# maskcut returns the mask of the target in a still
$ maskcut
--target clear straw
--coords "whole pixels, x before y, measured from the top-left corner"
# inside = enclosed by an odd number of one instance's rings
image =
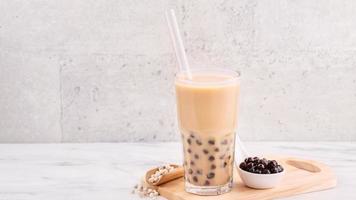
[[[186,55],[185,49],[180,34],[179,29],[176,18],[175,13],[173,9],[170,9],[170,10],[166,12],[166,17],[168,25],[170,31],[170,35],[173,43],[174,48],[178,62],[180,70],[186,72],[187,77],[188,77],[191,81],[192,77],[188,61]]]

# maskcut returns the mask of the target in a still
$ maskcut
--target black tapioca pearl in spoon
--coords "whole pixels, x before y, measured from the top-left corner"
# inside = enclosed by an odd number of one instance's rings
[[[190,165],[195,165],[195,162],[194,161],[190,161]]]
[[[194,158],[197,159],[199,159],[199,155],[198,154],[194,154]]]
[[[201,141],[197,139],[196,142],[196,144],[200,146],[201,144],[202,146],[202,142]]]
[[[258,169],[262,170],[266,167],[262,164],[258,164],[257,167]]]
[[[210,183],[207,179],[204,184],[205,186],[209,186],[210,184]]]
[[[212,164],[211,167],[212,170],[216,169],[216,165],[214,164]]]
[[[193,176],[193,180],[194,182],[198,182],[198,177],[197,176]]]
[[[209,152],[208,150],[204,149],[203,148],[203,153],[206,154],[210,153]]]
[[[188,172],[189,174],[193,174],[193,170],[190,168],[189,167]]]
[[[199,175],[203,174],[202,173],[202,170],[198,169],[197,171],[196,169],[196,173]]]
[[[208,142],[210,145],[214,145],[215,144],[215,140],[213,139],[209,139]]]
[[[215,173],[213,172],[211,172],[207,174],[207,178],[210,179],[214,178],[215,177]]]
[[[219,148],[217,146],[214,150],[215,152],[219,152]]]
[[[268,160],[265,158],[264,158],[260,160],[260,164],[264,164],[262,165],[266,166],[268,165]]]
[[[270,171],[272,173],[278,173],[278,170],[276,166],[275,168],[271,168]]]
[[[251,157],[249,157],[244,160],[246,161],[244,162],[249,163],[253,161]]]
[[[269,162],[268,163],[267,167],[269,168],[273,168],[278,166],[278,164],[276,160],[273,160]]]
[[[210,161],[214,161],[215,159],[215,157],[211,155],[212,156],[209,156],[208,160]]]
[[[239,167],[244,170],[248,169],[247,168],[247,166],[245,162],[242,162]]]
[[[255,166],[254,163],[250,162],[247,164],[247,168],[249,169],[254,167]]]
[[[264,174],[271,174],[270,170],[266,169],[263,169],[262,172]]]
[[[284,170],[282,166],[280,165],[277,166],[278,172],[278,173],[283,171]]]

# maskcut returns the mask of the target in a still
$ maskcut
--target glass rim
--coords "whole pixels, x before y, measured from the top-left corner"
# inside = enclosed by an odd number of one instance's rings
[[[186,71],[180,71],[175,74],[175,82],[178,82],[183,84],[196,85],[222,85],[234,83],[240,81],[241,74],[239,70],[235,70],[222,68],[194,68],[196,69],[192,69],[189,71],[193,74],[197,72],[217,73],[224,74],[231,76],[231,79],[224,80],[220,81],[202,82],[198,82],[193,80],[190,80],[186,78]]]

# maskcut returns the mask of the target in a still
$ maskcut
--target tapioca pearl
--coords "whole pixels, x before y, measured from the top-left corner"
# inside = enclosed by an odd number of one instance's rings
[[[212,156],[209,156],[208,160],[210,161],[214,161],[215,159],[215,157],[211,155]]]
[[[207,179],[204,183],[205,186],[209,186],[210,184],[210,183]]]
[[[199,159],[199,155],[198,154],[194,154],[194,158],[197,159]]]
[[[203,174],[202,173],[202,171],[203,170],[200,169],[196,170],[196,173],[199,175]]]
[[[193,176],[193,180],[194,182],[198,182],[198,177],[197,176]]]
[[[219,157],[220,160],[223,160],[225,156],[225,154],[221,155]]]
[[[223,139],[225,140],[221,141],[221,145],[227,145],[228,144],[228,140],[227,139]]]
[[[190,168],[189,167],[188,172],[189,174],[193,174],[193,170]]]
[[[189,138],[188,137],[187,142],[190,146],[191,142],[191,139]]]
[[[213,172],[211,172],[207,174],[207,178],[210,179],[214,178],[215,177],[215,173]]]
[[[210,153],[209,152],[207,149],[203,149],[203,153],[206,154]]]
[[[219,148],[217,146],[214,150],[215,152],[219,152]]]
[[[227,162],[224,162],[223,165],[224,169],[227,165]]]
[[[194,132],[190,132],[190,136],[191,138],[195,138]]]
[[[210,145],[214,145],[215,144],[215,140],[213,139],[209,139],[208,142]]]
[[[195,165],[195,162],[194,161],[190,161],[190,165]]]
[[[192,153],[192,151],[189,147],[187,150],[188,153]]]
[[[202,144],[202,142],[201,141],[197,139],[196,142],[197,145],[201,146]]]
[[[211,167],[212,170],[216,169],[216,165],[214,164],[212,164]]]

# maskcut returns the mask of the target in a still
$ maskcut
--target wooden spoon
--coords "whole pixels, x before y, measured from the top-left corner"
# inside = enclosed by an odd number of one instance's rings
[[[159,181],[152,183],[151,183],[148,181],[151,176],[151,175],[155,174],[155,172],[159,170],[159,167],[154,168],[146,172],[145,181],[147,183],[154,186],[157,186],[175,179],[182,177],[184,174],[184,169],[182,166],[174,164],[171,164],[169,165],[174,167],[174,170],[164,175],[163,174],[161,178]]]

